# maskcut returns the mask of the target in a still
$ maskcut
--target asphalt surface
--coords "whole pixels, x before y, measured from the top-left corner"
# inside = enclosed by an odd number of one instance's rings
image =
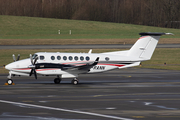
[[[133,46],[130,44],[125,45],[119,44],[106,44],[96,45],[92,44],[94,45],[14,45],[4,46],[0,45],[0,49],[123,49],[130,48]],[[159,44],[158,43],[157,48],[180,48],[180,44]]]
[[[32,120],[42,120],[46,119],[57,120],[112,120],[116,119],[125,120],[172,120],[180,120],[180,71],[160,70],[151,69],[133,68],[124,69],[111,71],[103,73],[97,74],[79,75],[79,85],[71,85],[71,79],[63,79],[61,84],[53,84],[53,77],[46,77],[38,76],[37,80],[32,77],[17,77],[13,78],[15,85],[4,85],[6,79],[6,75],[0,75],[0,119],[5,120],[25,120],[23,119]]]

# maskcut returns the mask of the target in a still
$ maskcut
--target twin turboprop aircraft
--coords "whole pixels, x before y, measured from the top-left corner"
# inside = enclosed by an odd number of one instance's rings
[[[9,70],[9,74],[7,82],[10,86],[13,82],[12,77],[16,75],[25,76],[29,76],[33,75],[37,80],[37,73],[38,75],[49,76],[58,76],[54,79],[54,83],[58,84],[60,83],[62,78],[73,78],[72,83],[73,84],[78,84],[78,79],[77,79],[79,74],[90,73],[95,73],[107,71],[109,70],[125,68],[130,67],[137,66],[143,61],[150,60],[153,53],[155,49],[159,39],[161,35],[172,35],[172,33],[154,33],[149,32],[145,33],[139,33],[141,36],[137,41],[131,48],[130,50],[120,51],[111,52],[99,53],[91,53],[91,49],[88,53],[76,53],[44,52],[40,52],[36,53],[33,55],[30,54],[30,58],[16,61],[14,55],[13,57],[15,62],[9,64],[4,67],[8,70]]]

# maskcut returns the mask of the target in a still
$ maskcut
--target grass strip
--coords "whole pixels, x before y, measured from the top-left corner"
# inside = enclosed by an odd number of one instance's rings
[[[142,32],[168,32],[176,34],[173,36],[163,36],[163,38],[180,38],[180,31],[177,29],[164,28],[148,26],[139,25],[127,24],[120,23],[100,22],[94,21],[72,20],[61,19],[43,18],[34,17],[16,16],[12,16],[0,15],[0,39],[24,39],[22,40],[28,39],[32,40],[33,39],[136,39],[139,37],[139,33]],[[69,33],[71,29],[71,34],[69,34]],[[59,35],[59,31],[60,29],[60,33]]]

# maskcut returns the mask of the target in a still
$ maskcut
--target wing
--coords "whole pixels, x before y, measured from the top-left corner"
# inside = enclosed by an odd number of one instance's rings
[[[97,65],[99,61],[99,57],[97,57],[95,61],[93,62],[94,63],[90,62],[84,65],[77,66],[69,64],[68,65],[64,64],[49,63],[39,63],[35,64],[35,69],[39,69],[54,68],[58,68],[65,71],[70,72],[76,71],[78,73],[88,72],[93,66]]]
[[[66,67],[68,71],[77,70],[81,71],[81,72],[85,71],[83,72],[89,72],[89,71],[93,66],[97,65],[99,61],[99,57],[97,57],[95,61],[93,62],[95,63],[86,63],[88,64],[78,66]]]

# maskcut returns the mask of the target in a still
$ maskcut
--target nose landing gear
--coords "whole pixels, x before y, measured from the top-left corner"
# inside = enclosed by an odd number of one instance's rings
[[[10,85],[14,85],[13,80],[12,79],[8,79],[5,84]]]
[[[12,82],[14,81],[11,79],[12,74],[11,76],[11,72],[9,72],[9,76],[7,77],[8,79],[5,84],[6,85],[16,85]]]

